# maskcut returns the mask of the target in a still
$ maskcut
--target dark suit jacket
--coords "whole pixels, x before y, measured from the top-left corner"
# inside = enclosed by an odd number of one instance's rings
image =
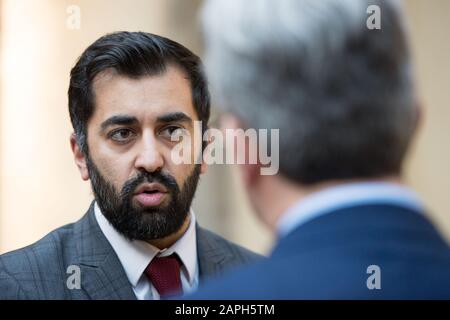
[[[187,298],[198,299],[450,299],[450,252],[447,244],[422,213],[391,205],[365,205],[340,210],[320,216],[300,226],[279,241],[270,258],[262,260],[254,265],[240,268],[226,277],[200,288],[198,292]],[[380,289],[369,290],[367,284],[368,278],[375,275],[372,270],[366,270],[370,265],[377,265],[380,269]],[[374,284],[372,277],[368,283]]]
[[[135,295],[122,266],[115,252],[103,234],[95,218],[93,203],[83,218],[75,223],[64,226],[50,233],[36,243],[27,247],[0,256],[0,299],[136,299]],[[215,276],[221,274],[224,270],[249,261],[259,256],[222,238],[196,225],[196,228],[200,283],[207,277]],[[68,269],[70,265],[78,266],[80,271],[81,289],[68,289],[67,281],[74,271]]]

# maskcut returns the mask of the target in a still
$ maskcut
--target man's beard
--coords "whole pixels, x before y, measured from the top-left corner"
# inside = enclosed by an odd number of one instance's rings
[[[95,198],[103,214],[115,229],[130,240],[141,240],[145,241],[164,238],[178,231],[182,226],[188,215],[199,179],[200,173],[200,165],[196,165],[192,173],[185,181],[181,190],[176,181],[171,175],[158,171],[152,173],[146,172],[140,172],[136,177],[132,178],[125,183],[120,193],[118,193],[112,184],[103,177],[96,166],[90,158],[86,157],[90,179]],[[133,204],[133,196],[135,191],[138,186],[145,182],[152,183],[159,183],[163,185],[167,188],[167,192],[166,197],[169,197],[169,203],[153,207],[147,207],[137,206]]]

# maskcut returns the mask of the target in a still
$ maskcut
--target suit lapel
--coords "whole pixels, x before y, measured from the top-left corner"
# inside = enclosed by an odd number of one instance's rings
[[[114,251],[99,227],[94,214],[94,203],[92,203],[87,213],[80,221],[76,223],[74,230],[75,234],[79,259],[79,265],[81,273],[81,286],[92,299],[130,299],[135,300],[136,298],[123,268],[119,260]]]

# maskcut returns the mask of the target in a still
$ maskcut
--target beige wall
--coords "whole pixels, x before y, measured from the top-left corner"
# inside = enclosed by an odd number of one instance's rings
[[[417,85],[424,112],[423,122],[413,149],[411,153],[407,168],[407,176],[410,183],[423,197],[430,210],[432,217],[438,226],[450,240],[450,102],[450,43],[448,33],[450,29],[450,0],[435,0],[431,1],[417,0],[406,0],[405,4],[409,18],[409,25],[411,37],[411,43],[416,64]]]
[[[200,53],[200,38],[196,28],[196,11],[201,0],[72,0],[1,0],[0,49],[1,69],[0,102],[0,252],[12,250],[37,240],[54,228],[79,219],[87,208],[92,198],[88,182],[82,182],[72,159],[68,139],[71,129],[68,115],[66,95],[70,69],[85,47],[104,33],[120,30],[141,30],[168,36]],[[408,0],[405,5],[411,20],[412,44],[417,65],[418,84],[426,113],[425,121],[408,162],[407,179],[424,197],[440,227],[450,237],[450,201],[448,195],[450,188],[450,152],[447,141],[450,134],[450,89],[450,47],[446,33],[450,28],[450,0]],[[236,241],[260,252],[267,251],[272,242],[271,237],[252,214],[235,173],[231,168],[215,166],[202,178],[194,205],[198,218],[202,224]],[[66,27],[67,7],[73,3],[81,8],[81,30],[70,30]]]

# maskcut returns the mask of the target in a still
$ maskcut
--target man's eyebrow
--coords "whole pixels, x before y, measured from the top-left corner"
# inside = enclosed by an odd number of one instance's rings
[[[156,121],[159,122],[165,123],[174,122],[187,122],[192,123],[193,121],[188,115],[182,112],[175,112],[171,113],[168,113],[157,117]]]
[[[123,115],[115,115],[102,122],[101,126],[101,130],[104,131],[110,126],[115,125],[132,125],[137,123],[138,122],[137,118],[133,116]]]

